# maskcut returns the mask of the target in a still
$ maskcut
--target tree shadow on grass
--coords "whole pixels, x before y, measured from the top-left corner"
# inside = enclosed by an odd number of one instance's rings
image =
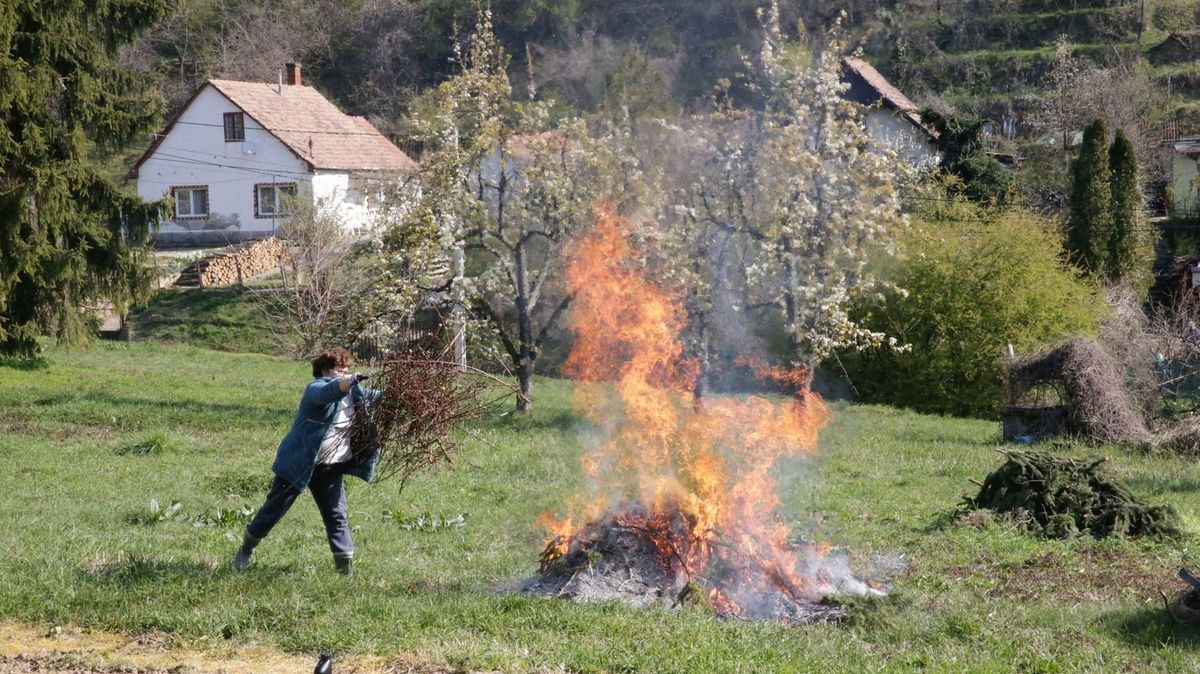
[[[1150,649],[1159,649],[1165,645],[1200,649],[1200,630],[1197,624],[1179,623],[1168,614],[1162,605],[1152,608],[1143,608],[1111,612],[1101,618],[1101,624],[1117,638],[1132,645]]]
[[[922,533],[935,533],[949,530],[960,525],[964,512],[962,507],[954,507],[954,508],[936,512],[924,527],[919,529]]]
[[[547,430],[565,432],[585,428],[591,425],[588,421],[576,415],[569,410],[562,409],[542,410],[535,409],[531,412],[526,414],[518,413],[509,410],[483,422],[479,425],[491,428],[518,431],[530,431]]]
[[[147,556],[139,555],[109,563],[80,570],[78,575],[84,582],[118,588],[129,588],[149,583],[160,584],[186,581],[189,585],[212,584],[225,581],[235,576],[247,576],[257,581],[268,581],[290,573],[294,570],[294,565],[265,565],[256,564],[246,571],[236,571],[229,560],[214,563],[185,559],[163,559]]]
[[[1181,477],[1153,475],[1135,475],[1122,478],[1124,483],[1136,494],[1159,493],[1181,493],[1200,492],[1200,479],[1193,477]]]
[[[48,370],[50,366],[50,361],[41,355],[33,358],[24,358],[13,356],[4,356],[0,358],[0,368],[5,368],[26,371]]]
[[[103,408],[106,416],[111,412],[126,416],[132,412],[144,412],[148,417],[167,422],[179,422],[189,426],[189,421],[200,418],[218,422],[223,426],[254,427],[277,424],[284,420],[290,420],[295,411],[281,407],[258,404],[230,404],[191,399],[179,399],[127,396],[92,391],[81,393],[59,393],[32,400],[32,404],[45,409],[38,413],[44,416],[53,416],[57,413],[70,414],[73,418],[75,410],[59,410],[55,408],[98,406]]]

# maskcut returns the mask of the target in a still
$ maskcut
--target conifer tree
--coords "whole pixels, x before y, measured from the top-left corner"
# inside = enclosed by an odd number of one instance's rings
[[[1107,252],[1106,273],[1110,279],[1115,281],[1127,276],[1133,271],[1136,264],[1137,237],[1136,232],[1137,219],[1141,199],[1138,185],[1137,164],[1133,144],[1123,131],[1118,130],[1109,151],[1112,228]]]
[[[983,136],[986,120],[969,115],[944,114],[929,107],[921,111],[922,121],[937,131],[938,135],[934,142],[942,156],[939,170],[962,181],[962,194],[973,201],[985,204],[1003,204],[1008,202],[1012,196],[1014,181],[1013,174],[995,159],[988,155]]]
[[[92,158],[130,143],[153,123],[162,106],[145,77],[117,65],[117,49],[162,17],[169,7],[167,0],[63,1],[9,0],[0,4],[0,333],[0,354],[31,357],[37,350],[36,336],[51,333],[66,342],[78,341],[89,335],[81,308],[111,299],[120,311],[148,284],[140,247],[157,215],[156,207],[124,193]]]
[[[1108,258],[1109,243],[1112,232],[1112,201],[1110,189],[1110,172],[1107,147],[1107,129],[1103,120],[1097,119],[1090,124],[1085,131],[1079,152],[1072,164],[1072,183],[1066,249],[1071,261],[1090,273],[1101,273]]]

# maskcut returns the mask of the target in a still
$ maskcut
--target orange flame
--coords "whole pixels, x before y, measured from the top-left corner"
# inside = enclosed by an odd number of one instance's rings
[[[672,293],[648,280],[629,241],[629,223],[601,208],[594,231],[577,242],[567,273],[568,286],[575,296],[571,318],[576,341],[564,369],[576,381],[576,408],[597,426],[604,438],[582,458],[591,488],[585,505],[573,514],[575,521],[592,521],[617,502],[636,502],[649,521],[659,550],[679,558],[681,571],[693,579],[716,573],[715,560],[724,574],[755,567],[756,575],[795,596],[806,592],[788,543],[789,529],[772,519],[779,504],[771,471],[781,459],[814,454],[819,430],[828,422],[828,412],[821,398],[808,390],[807,371],[762,371],[794,392],[793,400],[784,401],[752,396],[746,399],[713,398],[696,410],[690,398],[698,368],[686,359],[678,336],[685,323],[685,312]],[[724,585],[709,590],[714,603],[733,615],[741,611],[735,591]],[[542,516],[562,551],[576,529],[567,521]],[[680,514],[688,531],[677,532]]]

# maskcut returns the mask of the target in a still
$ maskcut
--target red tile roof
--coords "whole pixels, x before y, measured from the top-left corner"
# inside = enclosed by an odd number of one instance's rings
[[[410,170],[416,163],[363,118],[346,115],[312,87],[301,85],[283,85],[214,79],[207,82],[281,141],[298,156],[316,169],[371,170]]]
[[[416,167],[415,162],[384,136],[365,118],[346,115],[312,87],[300,85],[282,85],[213,79],[201,86],[183,106],[184,111],[206,86],[212,86],[278,139],[313,169],[407,171]],[[140,167],[156,150],[178,120],[178,115],[149,146],[127,175],[136,179]]]
[[[843,57],[843,64],[850,70],[859,76],[878,93],[886,104],[901,113],[914,124],[929,131],[924,125],[918,111],[918,106],[909,99],[894,86],[869,63],[862,59],[855,57]]]

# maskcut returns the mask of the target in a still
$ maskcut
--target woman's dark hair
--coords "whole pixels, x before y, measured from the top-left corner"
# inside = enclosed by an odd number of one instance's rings
[[[340,367],[349,367],[353,362],[353,356],[345,349],[339,347],[322,352],[315,357],[312,361],[313,377],[321,377],[326,370],[334,369]]]

